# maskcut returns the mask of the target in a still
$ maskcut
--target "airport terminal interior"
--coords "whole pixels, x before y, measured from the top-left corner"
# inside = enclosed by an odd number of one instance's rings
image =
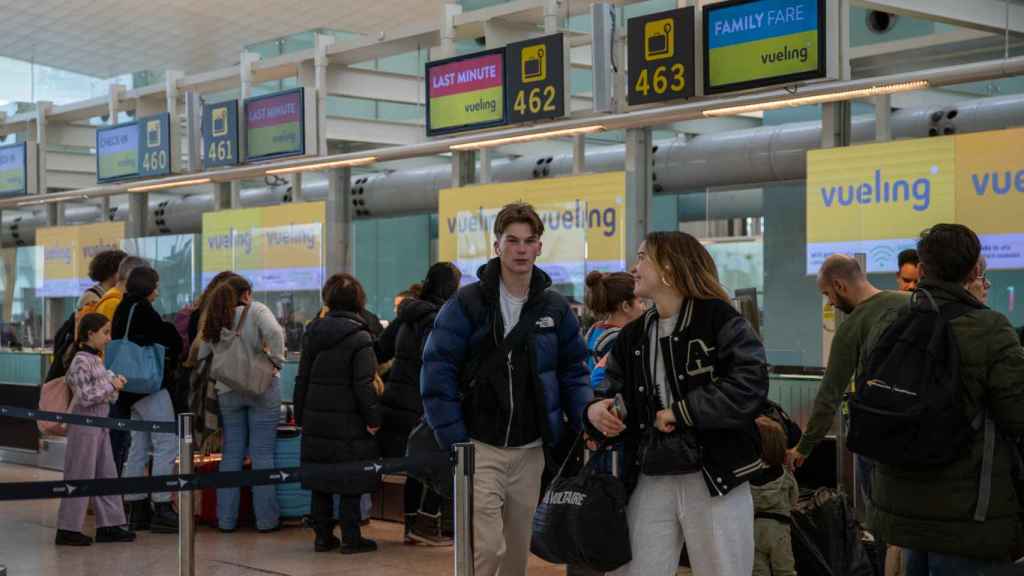
[[[114,249],[141,258],[160,275],[153,307],[188,343],[188,320],[214,276],[227,269],[244,277],[284,334],[274,467],[298,468],[300,436],[292,405],[307,326],[321,315],[323,283],[336,272],[353,274],[365,291],[365,308],[385,327],[397,321],[398,302],[435,262],[452,262],[467,285],[495,253],[494,220],[503,205],[524,200],[535,207],[545,228],[538,262],[586,329],[598,319],[586,306],[588,273],[629,271],[648,232],[687,232],[704,245],[733,304],[763,342],[769,373],[768,397],[806,427],[836,332],[844,317],[819,290],[817,272],[830,254],[852,255],[875,287],[897,291],[904,251],[915,247],[921,231],[941,222],[964,224],[980,237],[988,305],[1016,327],[1024,325],[1014,288],[1024,285],[1024,0],[470,0],[282,1],[0,0],[0,408],[39,409],[62,327],[77,315],[100,254]],[[69,437],[23,415],[0,417],[0,575],[198,575],[457,574],[466,567],[458,510],[444,509],[444,546],[410,541],[404,474],[381,473],[377,488],[361,500],[362,533],[380,546],[366,555],[314,554],[309,492],[282,481],[273,487],[281,510],[279,527],[257,527],[252,487],[242,488],[236,529],[219,531],[215,488],[173,493],[181,526],[164,534],[140,530],[134,542],[75,547],[54,545],[61,498],[15,496],[13,485],[63,481]],[[797,475],[801,488],[830,488],[848,494],[852,513],[864,524],[865,507],[840,419]],[[195,473],[215,473],[224,450],[215,440],[193,449]],[[530,556],[529,575],[600,573]],[[100,504],[91,505],[82,532],[93,535]],[[679,574],[700,574],[681,558]]]

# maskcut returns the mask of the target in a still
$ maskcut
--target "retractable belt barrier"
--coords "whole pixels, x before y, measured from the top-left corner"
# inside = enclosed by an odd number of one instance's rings
[[[77,414],[56,412],[51,412],[12,406],[0,406],[0,416],[22,419],[48,421],[76,425],[122,430],[177,434],[177,422],[165,422],[145,421],[104,417],[85,416]]]
[[[284,484],[298,482],[304,479],[329,480],[343,478],[373,478],[383,474],[397,474],[402,473],[418,477],[432,473],[439,465],[448,466],[450,462],[448,455],[426,455],[337,464],[319,464],[305,465],[300,468],[278,468],[247,471],[173,475],[116,479],[74,480],[35,482],[0,483],[0,501],[99,496],[143,493],[192,491],[213,488],[226,488]]]

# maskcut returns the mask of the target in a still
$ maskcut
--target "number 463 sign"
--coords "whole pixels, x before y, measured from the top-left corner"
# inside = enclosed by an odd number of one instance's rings
[[[694,42],[695,12],[693,6],[633,18],[628,21],[628,104],[637,105],[694,96]]]

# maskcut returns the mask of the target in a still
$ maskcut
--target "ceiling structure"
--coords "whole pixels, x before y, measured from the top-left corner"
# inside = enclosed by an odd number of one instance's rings
[[[181,70],[187,73],[202,72],[236,64],[242,47],[317,28],[352,31],[373,34],[390,31],[414,23],[441,22],[444,0],[300,0],[221,0],[213,4],[207,0],[164,0],[157,2],[133,0],[0,0],[0,55],[102,78],[145,70]]]

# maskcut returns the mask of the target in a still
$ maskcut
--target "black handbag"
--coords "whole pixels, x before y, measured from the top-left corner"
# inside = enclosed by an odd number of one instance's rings
[[[644,445],[641,461],[641,473],[650,476],[663,476],[687,474],[700,470],[702,463],[702,449],[694,431],[690,429],[678,428],[671,433],[667,434],[655,429],[651,430]]]
[[[622,481],[612,475],[596,471],[595,459],[591,459],[576,476],[562,477],[563,467],[552,482],[534,515],[532,525],[531,552],[549,562],[584,567],[601,572],[612,571],[632,560],[632,555],[626,511],[628,497]]]

